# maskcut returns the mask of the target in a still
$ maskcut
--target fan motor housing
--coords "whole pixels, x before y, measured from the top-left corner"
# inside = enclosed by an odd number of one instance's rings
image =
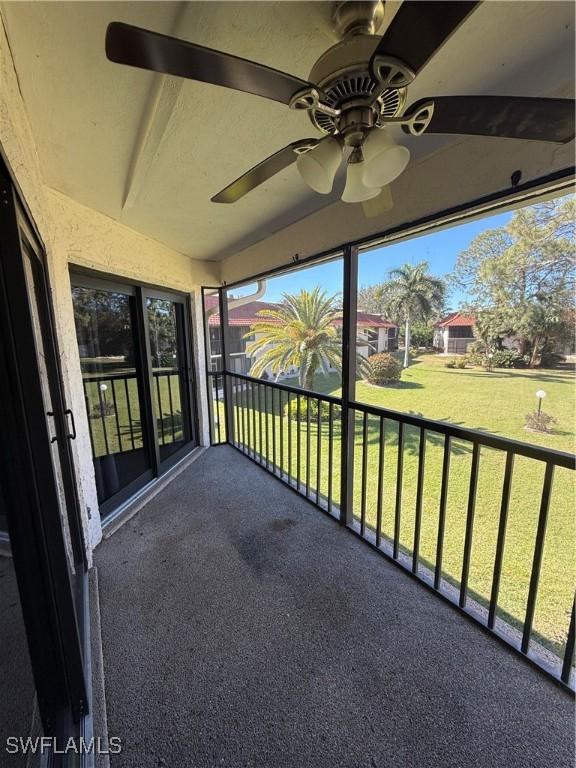
[[[370,72],[369,63],[372,54],[380,40],[379,36],[362,34],[348,37],[330,48],[315,63],[308,78],[322,89],[322,101],[329,106],[345,112],[350,108],[371,102],[373,93],[378,84]],[[396,117],[401,111],[406,101],[406,88],[386,88],[373,105],[375,123],[382,117]],[[341,132],[340,118],[325,113],[320,110],[310,110],[309,114],[312,122],[318,130],[326,134],[336,134]]]

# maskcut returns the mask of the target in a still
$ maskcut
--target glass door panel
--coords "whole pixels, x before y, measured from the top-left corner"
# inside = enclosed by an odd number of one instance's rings
[[[190,406],[185,317],[185,307],[183,302],[161,297],[148,295],[146,299],[146,316],[152,378],[152,397],[157,428],[157,437],[160,465],[173,457],[192,440],[191,427]]]
[[[72,290],[77,335],[98,496],[102,513],[108,511],[102,504],[114,500],[120,502],[119,494],[131,495],[137,488],[152,478],[152,466],[143,403],[142,368],[139,355],[136,314],[136,297],[128,290],[111,290],[95,287],[75,285]]]

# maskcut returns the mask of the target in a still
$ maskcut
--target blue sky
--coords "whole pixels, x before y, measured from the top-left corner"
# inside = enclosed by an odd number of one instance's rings
[[[437,276],[443,276],[452,271],[458,254],[465,249],[476,236],[485,230],[505,225],[511,218],[512,213],[503,213],[417,238],[362,253],[359,258],[359,287],[368,286],[384,281],[390,269],[408,263],[414,264],[423,260],[428,261],[431,273]],[[342,289],[342,267],[341,260],[314,266],[269,279],[264,299],[268,301],[280,301],[282,293],[297,293],[303,288],[309,288],[318,284],[331,293],[339,293]],[[448,297],[448,307],[454,309],[467,298],[462,292],[453,290]],[[235,296],[251,293],[256,289],[254,283],[233,290]]]

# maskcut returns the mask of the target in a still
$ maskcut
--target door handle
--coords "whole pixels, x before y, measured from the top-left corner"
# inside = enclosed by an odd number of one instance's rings
[[[67,436],[68,439],[75,440],[77,435],[76,431],[74,415],[72,410],[71,409],[67,409],[64,411],[65,415],[69,415],[70,417],[72,429],[72,433],[68,433]]]
[[[52,444],[58,440],[57,434],[50,439],[50,443]],[[50,411],[49,411],[45,413],[48,416],[54,418],[54,412]]]

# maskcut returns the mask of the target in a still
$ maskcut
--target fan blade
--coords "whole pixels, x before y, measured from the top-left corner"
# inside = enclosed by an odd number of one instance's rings
[[[106,36],[106,56],[114,62],[239,90],[288,104],[291,98],[297,91],[312,87],[310,83],[293,76],[257,63],[182,40],[120,22],[113,22],[108,25]]]
[[[453,1],[438,2],[434,0],[404,0],[373,54],[371,64],[376,56],[387,56],[396,58],[405,63],[417,74],[457,28],[480,3]]]
[[[433,115],[425,132],[429,133],[438,133],[491,136],[562,143],[570,142],[575,137],[575,101],[570,99],[535,98],[496,96],[450,96],[419,100],[406,111],[404,117],[411,117],[424,103],[432,101],[434,105]]]
[[[384,186],[378,196],[362,202],[363,211],[366,218],[374,218],[392,209],[394,204],[393,201],[390,186]]]
[[[314,146],[319,143],[319,139],[305,139],[293,142],[252,168],[211,198],[211,202],[220,203],[233,203],[297,160],[297,149]]]

